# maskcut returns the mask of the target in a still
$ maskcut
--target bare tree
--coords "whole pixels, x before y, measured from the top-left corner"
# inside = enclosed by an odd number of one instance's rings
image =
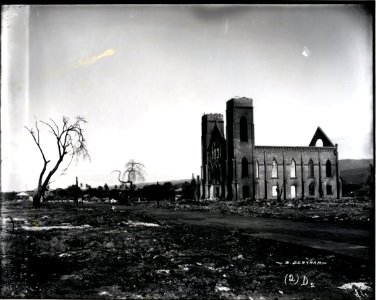
[[[140,182],[144,181],[144,176],[145,172],[144,170],[145,166],[142,163],[136,162],[133,158],[126,163],[124,172],[123,173],[119,170],[113,170],[112,173],[117,171],[118,175],[118,179],[121,184],[122,187],[126,188],[126,184],[130,183],[130,188],[133,189],[133,183]]]
[[[129,205],[130,203],[130,199],[132,195],[134,188],[133,183],[144,181],[144,175],[145,173],[144,168],[145,168],[143,164],[135,161],[136,160],[132,159],[127,162],[125,166],[125,170],[122,172],[119,170],[113,170],[112,173],[117,171],[118,175],[118,179],[120,183],[120,188],[128,189],[127,184],[129,184],[129,188],[130,192],[125,193],[125,191],[120,193],[121,195],[122,201]]]
[[[51,170],[47,173],[47,167],[51,160],[47,159],[41,143],[41,136],[37,121],[35,121],[35,129],[24,126],[28,130],[40,152],[43,159],[43,167],[40,173],[37,192],[33,199],[33,206],[39,206],[41,199],[44,200],[46,191],[52,176],[54,175],[65,158],[69,158],[69,162],[62,172],[64,174],[74,159],[77,163],[79,157],[86,158],[90,158],[87,148],[86,142],[82,125],[88,122],[81,116],[76,117],[73,122],[69,122],[69,118],[62,116],[62,125],[58,126],[56,122],[51,118],[49,122],[38,121],[50,129],[47,131],[52,134],[56,142],[58,154],[58,158]]]

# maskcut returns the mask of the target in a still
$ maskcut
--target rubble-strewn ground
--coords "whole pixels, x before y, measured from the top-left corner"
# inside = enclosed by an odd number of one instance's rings
[[[373,217],[374,207],[374,202],[371,200],[363,200],[352,198],[344,199],[322,200],[321,199],[309,200],[288,200],[280,203],[275,200],[248,200],[230,201],[208,200],[193,201],[185,200],[178,201],[174,203],[166,201],[160,201],[160,207],[188,211],[203,211],[228,215],[234,214],[246,216],[275,218],[309,222],[349,224],[359,227],[373,227],[374,221]],[[156,206],[158,204],[149,202],[151,205]]]
[[[150,299],[213,298],[257,299],[373,299],[372,263],[322,251],[255,238],[230,228],[208,227],[188,225],[163,224],[146,216],[132,214],[107,205],[82,204],[76,209],[73,204],[51,203],[37,209],[32,208],[30,203],[3,203],[1,245],[2,254],[1,297],[12,298],[112,298]]]

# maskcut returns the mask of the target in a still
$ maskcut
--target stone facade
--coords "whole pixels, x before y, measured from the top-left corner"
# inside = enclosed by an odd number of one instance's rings
[[[279,198],[284,200],[297,198],[301,199],[310,198],[339,198],[341,194],[341,184],[339,179],[338,158],[338,147],[332,143],[319,126],[316,131],[309,146],[294,147],[288,146],[256,146],[255,142],[253,118],[253,103],[251,98],[234,98],[227,101],[226,116],[226,135],[225,137],[223,114],[203,114],[202,119],[202,151],[201,198],[209,198],[230,199],[234,200],[250,198],[255,199],[268,199]]]

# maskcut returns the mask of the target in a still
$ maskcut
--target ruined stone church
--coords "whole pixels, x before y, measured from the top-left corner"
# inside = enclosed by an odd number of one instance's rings
[[[276,199],[337,198],[341,197],[341,183],[339,179],[338,156],[338,144],[334,145],[321,128],[318,127],[309,145],[305,146],[255,146],[253,115],[253,100],[248,98],[234,98],[227,101],[226,114],[226,135],[222,114],[203,114],[202,119],[202,137],[201,198],[212,198],[237,200],[242,199]]]

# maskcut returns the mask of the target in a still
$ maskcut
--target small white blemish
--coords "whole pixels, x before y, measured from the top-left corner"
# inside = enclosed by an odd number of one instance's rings
[[[219,292],[227,292],[231,290],[229,287],[223,286],[219,284],[217,284],[215,288],[216,291]]]
[[[310,56],[311,53],[309,49],[305,46],[305,47],[303,48],[302,55],[306,57]]]
[[[343,284],[342,286],[338,287],[339,289],[352,290],[354,288],[362,290],[367,290],[371,289],[366,283],[360,282],[350,282],[352,283]]]

